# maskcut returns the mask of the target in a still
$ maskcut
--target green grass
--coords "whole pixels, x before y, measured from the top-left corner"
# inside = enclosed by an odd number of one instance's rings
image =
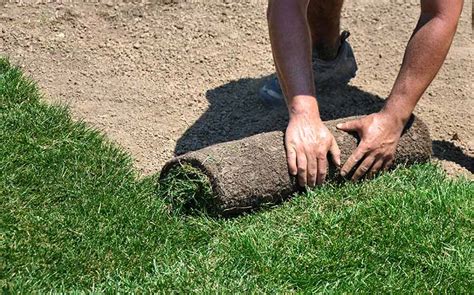
[[[189,216],[169,213],[169,205],[165,198],[157,197],[155,180],[151,177],[140,180],[132,168],[130,157],[100,134],[81,123],[72,121],[66,109],[41,102],[36,86],[23,77],[21,72],[0,58],[0,285],[4,292],[119,291],[174,291],[178,292],[201,291],[228,293],[265,292],[331,292],[342,293],[403,292],[468,293],[473,291],[473,182],[463,179],[447,179],[440,169],[431,165],[419,165],[393,172],[360,184],[327,185],[300,196],[277,208],[234,219],[212,219],[201,215]]]
[[[169,213],[178,214],[190,214],[199,215],[206,214],[211,216],[217,213],[215,206],[213,206],[215,197],[212,190],[212,186],[208,176],[204,174],[201,170],[186,163],[180,164],[171,168],[162,179],[159,180],[157,187],[157,197],[163,199],[168,205]]]

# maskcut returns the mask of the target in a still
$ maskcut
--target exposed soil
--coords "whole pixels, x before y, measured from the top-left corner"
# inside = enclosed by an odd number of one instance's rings
[[[204,147],[214,143],[247,137],[256,133],[284,128],[286,117],[285,109],[268,109],[258,101],[258,88],[274,72],[265,19],[266,1],[203,1],[199,3],[157,4],[109,3],[65,3],[31,4],[37,2],[19,4],[2,1],[0,5],[0,54],[9,56],[37,81],[48,100],[68,104],[75,118],[81,119],[103,130],[132,154],[137,168],[144,174],[155,173],[175,154]],[[323,90],[320,95],[322,113],[326,120],[375,111],[387,95],[398,71],[405,46],[417,21],[419,1],[385,1],[347,0],[343,13],[343,28],[351,31],[350,41],[355,51],[359,67],[358,75],[347,88]],[[435,155],[451,175],[465,174],[472,179],[474,170],[474,136],[472,76],[473,47],[472,42],[471,1],[465,1],[465,6],[454,43],[444,66],[415,111],[428,125],[432,136]]]

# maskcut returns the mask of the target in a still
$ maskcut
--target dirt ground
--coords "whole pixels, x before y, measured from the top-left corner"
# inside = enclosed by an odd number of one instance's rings
[[[98,4],[91,1],[43,1],[24,1],[20,4],[13,1],[0,1],[0,54],[9,56],[37,81],[48,100],[69,105],[75,118],[81,119],[102,130],[132,154],[137,168],[145,175],[157,172],[172,155],[204,147],[214,143],[246,137],[256,133],[284,128],[287,118],[285,108],[267,108],[259,102],[258,89],[274,72],[265,17],[266,1],[188,1],[195,3],[142,4],[113,1]],[[417,20],[419,1],[371,0],[348,0],[343,11],[343,27],[352,33],[350,38],[359,66],[358,74],[348,87],[324,90],[319,93],[323,119],[333,119],[376,111],[389,92],[400,65],[405,47]],[[454,43],[443,68],[420,102],[415,112],[428,124],[433,140],[434,155],[451,175],[464,174],[473,179],[474,167],[474,140],[472,63],[474,55],[472,39],[471,0],[466,2]]]

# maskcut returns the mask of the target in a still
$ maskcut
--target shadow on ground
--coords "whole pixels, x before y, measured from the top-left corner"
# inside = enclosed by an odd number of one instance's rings
[[[451,142],[443,140],[433,140],[433,155],[437,158],[457,163],[458,164],[468,170],[469,172],[474,173],[474,158],[468,155],[464,154],[462,150]]]
[[[261,86],[274,76],[267,76],[262,78],[246,78],[237,80],[207,91],[206,96],[209,102],[209,108],[184,134],[177,142],[175,150],[176,155],[199,149],[218,143],[244,138],[259,133],[286,129],[288,117],[286,105],[270,107],[263,104],[259,98],[259,90]],[[351,86],[344,86],[333,89],[319,89],[318,94],[321,116],[323,120],[329,120],[377,112],[383,106],[383,99],[380,97]]]
[[[177,155],[196,150],[218,143],[241,139],[255,134],[277,130],[283,130],[287,127],[288,115],[285,105],[277,106],[268,106],[263,104],[259,97],[259,90],[261,86],[274,76],[267,76],[260,78],[247,78],[236,80],[207,91],[206,96],[209,102],[209,108],[183,135],[177,142],[175,153]],[[318,97],[321,116],[323,120],[329,120],[367,114],[378,111],[383,105],[383,98],[365,91],[353,86],[341,86],[343,87],[318,89]],[[466,154],[458,147],[447,141],[433,140],[433,153],[436,158],[457,163],[474,174],[474,159]]]

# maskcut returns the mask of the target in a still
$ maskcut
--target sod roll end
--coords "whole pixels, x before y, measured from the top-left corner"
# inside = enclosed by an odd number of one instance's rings
[[[260,134],[239,140],[213,145],[197,151],[187,153],[173,159],[165,164],[160,174],[160,190],[166,195],[173,207],[183,208],[189,211],[202,211],[214,216],[231,216],[260,208],[264,206],[277,204],[288,198],[294,193],[301,189],[297,184],[295,177],[289,175],[284,144],[284,131],[275,131]],[[400,139],[395,156],[395,165],[419,163],[429,161],[432,150],[431,140],[427,126],[418,118],[413,116],[404,131]],[[357,146],[358,138],[354,135],[339,130],[335,127],[339,123],[354,119],[355,117],[324,122],[335,137],[341,150],[341,161],[345,162]],[[328,181],[334,181],[340,178],[337,168],[331,165],[328,176]]]

